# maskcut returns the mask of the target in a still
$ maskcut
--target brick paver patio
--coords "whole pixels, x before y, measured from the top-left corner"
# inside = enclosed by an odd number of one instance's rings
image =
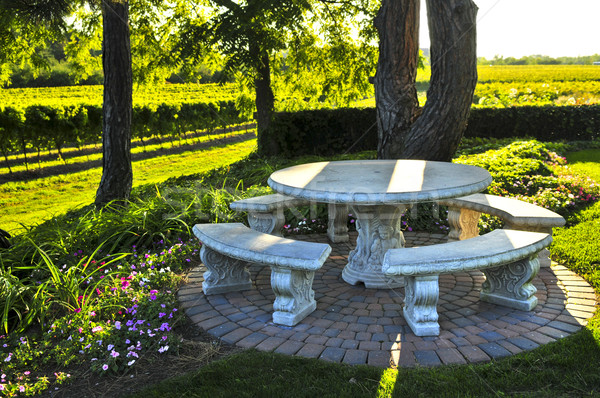
[[[484,277],[479,271],[440,276],[440,297],[438,308],[441,331],[439,337],[419,337],[413,334],[402,316],[403,289],[383,290],[366,289],[362,286],[350,286],[340,278],[349,252],[355,245],[356,233],[351,234],[351,243],[332,244],[332,253],[322,268],[316,272],[313,286],[318,309],[293,328],[273,324],[271,315],[274,296],[270,286],[270,267],[251,267],[253,290],[208,296],[202,293],[201,285],[205,269],[202,265],[191,272],[188,283],[180,289],[178,296],[188,315],[196,325],[224,342],[242,347],[319,359],[346,364],[365,364],[382,367],[431,366],[485,362],[529,350],[567,336],[579,330],[594,313],[597,302],[595,292],[584,280],[561,265],[549,261],[546,250],[540,254],[541,270],[534,280],[539,303],[533,311],[525,312],[479,301],[479,294]],[[407,247],[439,243],[445,241],[445,236],[420,233],[406,233]],[[326,235],[303,235],[294,238],[327,243]]]

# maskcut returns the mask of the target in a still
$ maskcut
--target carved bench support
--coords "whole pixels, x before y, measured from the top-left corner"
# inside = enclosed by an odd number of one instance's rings
[[[204,273],[203,292],[207,295],[224,293],[251,289],[252,285],[248,268],[248,262],[232,258],[213,250],[207,246],[203,245],[200,254],[201,259],[208,271]]]
[[[250,228],[257,231],[278,236],[282,236],[282,229],[285,223],[285,219],[283,209],[279,208],[271,212],[248,212],[248,221]]]
[[[478,221],[481,213],[476,211],[454,207],[448,207],[448,221],[450,229],[448,236],[448,241],[464,240],[475,237],[479,235]]]
[[[404,317],[416,336],[428,336],[439,335],[440,329],[438,322],[437,306],[439,295],[439,275],[429,275],[427,276],[409,276],[405,277],[405,306],[403,310]]]
[[[537,305],[538,301],[535,295],[537,289],[531,282],[538,272],[540,267],[539,261],[537,255],[499,267],[482,270],[486,277],[480,295],[481,300],[495,304],[497,304],[524,311],[530,311]]]
[[[316,303],[312,286],[314,275],[314,271],[293,270],[274,266],[272,266],[271,279],[271,285],[276,297],[273,306],[274,311],[273,318],[274,323],[288,326],[292,326],[296,324],[316,309]]]

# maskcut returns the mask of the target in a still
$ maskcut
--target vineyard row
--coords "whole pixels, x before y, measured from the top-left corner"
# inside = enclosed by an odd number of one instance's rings
[[[94,144],[100,142],[102,127],[102,107],[93,105],[49,106],[34,105],[23,109],[11,107],[0,108],[0,151],[8,164],[8,155],[17,151],[25,152],[30,149],[39,152],[52,149],[56,149],[62,158],[62,148],[72,145],[78,147],[88,144]],[[247,121],[241,117],[236,109],[234,101],[221,101],[212,103],[195,103],[148,105],[134,105],[132,117],[132,138],[142,141],[153,138],[160,139],[164,137],[179,138],[188,131],[203,130],[211,131],[217,128],[222,128]]]

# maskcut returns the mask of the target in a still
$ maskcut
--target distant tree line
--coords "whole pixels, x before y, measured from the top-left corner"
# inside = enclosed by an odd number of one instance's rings
[[[492,59],[488,59],[484,57],[478,57],[477,61],[478,65],[591,65],[595,62],[600,62],[600,54],[593,54],[595,55],[571,57],[562,57],[554,58],[544,55],[536,55],[524,56],[520,58],[510,57],[505,58],[497,55]]]

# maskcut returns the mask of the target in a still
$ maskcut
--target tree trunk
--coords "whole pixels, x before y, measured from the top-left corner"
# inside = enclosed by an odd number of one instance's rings
[[[419,112],[416,86],[415,83],[419,57],[418,35],[420,0],[382,0],[382,4],[375,19],[375,24],[380,38],[379,47],[379,57],[376,74],[374,79],[378,133],[378,158],[385,159],[394,158],[403,151],[403,134],[409,129]]]
[[[405,158],[450,161],[456,150],[465,130],[472,102],[473,94],[477,80],[476,59],[476,20],[477,6],[470,0],[427,0],[428,20],[431,43],[431,64],[432,74],[426,102],[421,115],[406,129],[397,128],[389,134],[382,124],[380,135],[380,146],[384,149],[377,152],[380,158]],[[403,120],[398,119],[394,125],[404,127]],[[408,74],[404,69],[397,69],[397,73],[401,75]],[[390,137],[387,142],[382,142],[381,137]],[[396,36],[398,42],[404,41],[402,37]],[[413,109],[413,115],[419,114]],[[405,28],[410,29],[408,23]],[[404,114],[409,114],[405,109]]]
[[[271,86],[270,68],[269,57],[267,53],[263,52],[262,56],[260,57],[259,64],[256,69],[256,76],[254,80],[256,98],[255,101],[257,112],[256,111],[257,133],[259,144],[266,152],[273,155],[277,153],[278,146],[272,141],[272,137],[262,134],[270,128],[274,112],[274,106],[275,98]],[[259,50],[251,51],[256,54]]]
[[[131,143],[132,97],[132,73],[130,39],[128,23],[128,0],[104,0],[102,4],[103,20],[103,60],[104,82],[103,117],[103,174],[96,196],[96,206],[100,207],[114,200],[123,203],[128,199],[132,188]]]

